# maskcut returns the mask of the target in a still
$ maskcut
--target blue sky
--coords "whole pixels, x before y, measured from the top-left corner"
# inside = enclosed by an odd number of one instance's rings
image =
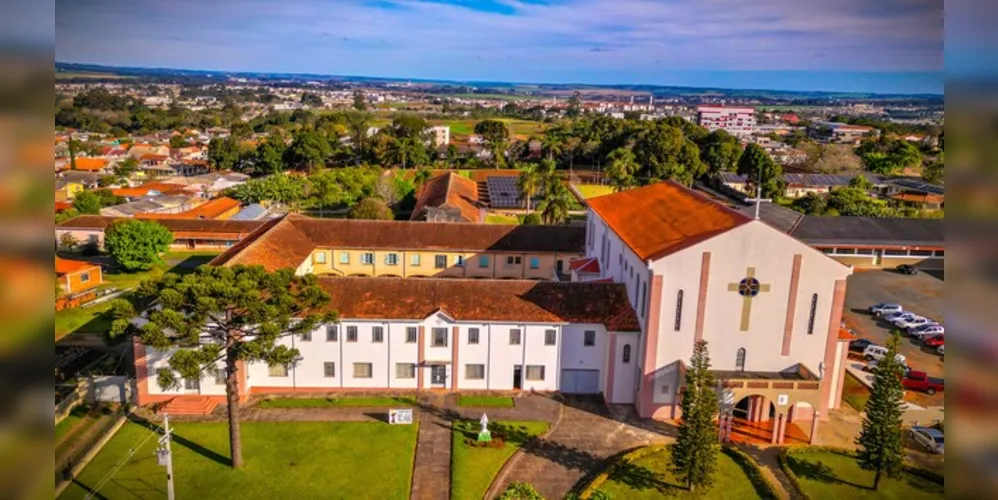
[[[480,81],[616,84],[648,84],[745,88],[895,92],[942,92],[943,30],[942,0],[314,0],[222,0],[202,1],[57,0],[55,16],[56,60],[115,65],[276,72],[305,72],[325,74]]]

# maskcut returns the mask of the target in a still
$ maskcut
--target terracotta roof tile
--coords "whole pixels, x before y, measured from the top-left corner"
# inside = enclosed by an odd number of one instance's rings
[[[939,204],[944,202],[944,196],[935,194],[923,193],[901,193],[890,196],[893,199],[899,201],[917,203],[924,203]]]
[[[593,257],[585,257],[587,258],[572,259],[570,262],[570,269],[583,273],[600,274],[599,262],[597,258]]]
[[[480,207],[478,197],[478,184],[470,179],[453,172],[449,172],[430,179],[422,186],[413,211],[411,219],[416,220],[425,216],[424,212],[427,207],[439,207],[458,208],[465,222],[480,222]]]
[[[58,275],[63,275],[99,267],[100,266],[89,262],[66,259],[55,257],[55,273]]]
[[[152,219],[215,219],[230,211],[240,206],[240,201],[226,197],[221,197],[206,202],[190,210],[182,212],[170,214],[148,213],[136,214],[135,218]]]
[[[302,231],[285,217],[268,220],[236,244],[211,261],[211,265],[261,265],[269,271],[285,268],[296,269],[311,253],[316,246]]]
[[[240,239],[247,236],[263,225],[264,221],[242,221],[195,219],[164,219],[154,221],[170,230],[176,237],[201,237],[225,235],[226,239]],[[130,218],[99,216],[101,215],[81,215],[56,225],[57,229],[104,229],[111,223],[117,220],[126,220]],[[177,236],[181,234],[185,236]]]
[[[623,284],[563,283],[519,280],[348,278],[322,277],[318,282],[331,296],[330,309],[335,309],[341,318],[354,319],[424,319],[438,310],[458,321],[502,321],[558,323],[585,323],[604,324],[609,331],[640,331],[638,319],[627,298],[626,288]]]
[[[717,203],[702,195],[673,181],[667,181],[608,195],[592,198],[587,201],[590,207],[631,249],[642,260],[658,258],[670,254],[753,220],[734,210]]]
[[[90,158],[84,157],[75,159],[76,170],[83,171],[99,171],[105,168],[107,164],[106,160],[99,158]]]

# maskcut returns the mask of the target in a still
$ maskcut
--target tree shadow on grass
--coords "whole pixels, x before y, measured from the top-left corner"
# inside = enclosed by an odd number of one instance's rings
[[[232,465],[231,459],[216,452],[200,445],[178,434],[174,431],[172,434],[172,442],[184,447],[206,458],[222,465],[228,466]],[[161,428],[157,425],[141,417],[133,415],[129,418],[134,422],[154,432],[159,433]]]
[[[832,484],[836,483],[843,484],[866,490],[872,490],[871,485],[864,485],[845,480],[837,477],[832,469],[821,461],[813,462],[808,460],[804,460],[790,455],[787,459],[789,467],[798,477]]]
[[[108,500],[108,497],[105,496],[82,482],[77,478],[73,478],[72,482],[84,490],[90,495],[94,498],[101,500]]]
[[[679,485],[663,481],[661,477],[645,467],[628,462],[618,462],[609,470],[608,479],[626,485],[632,489],[640,491],[653,489],[665,496],[673,495],[680,490],[686,490]]]

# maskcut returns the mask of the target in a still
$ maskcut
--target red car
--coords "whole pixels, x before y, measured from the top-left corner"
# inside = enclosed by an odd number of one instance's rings
[[[927,347],[936,348],[940,346],[944,345],[944,335],[939,335],[937,336],[931,337],[923,341],[923,344]]]
[[[902,380],[903,387],[908,390],[915,390],[924,392],[931,395],[944,390],[944,383],[943,379],[929,377],[926,372],[912,370],[907,373]]]

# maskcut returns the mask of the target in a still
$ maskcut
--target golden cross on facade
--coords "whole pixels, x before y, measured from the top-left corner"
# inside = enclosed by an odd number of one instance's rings
[[[738,292],[743,298],[740,327],[740,331],[745,331],[749,330],[752,300],[755,296],[762,292],[770,292],[770,284],[762,284],[755,276],[755,267],[748,267],[746,271],[746,277],[737,283],[728,283],[728,291]]]

